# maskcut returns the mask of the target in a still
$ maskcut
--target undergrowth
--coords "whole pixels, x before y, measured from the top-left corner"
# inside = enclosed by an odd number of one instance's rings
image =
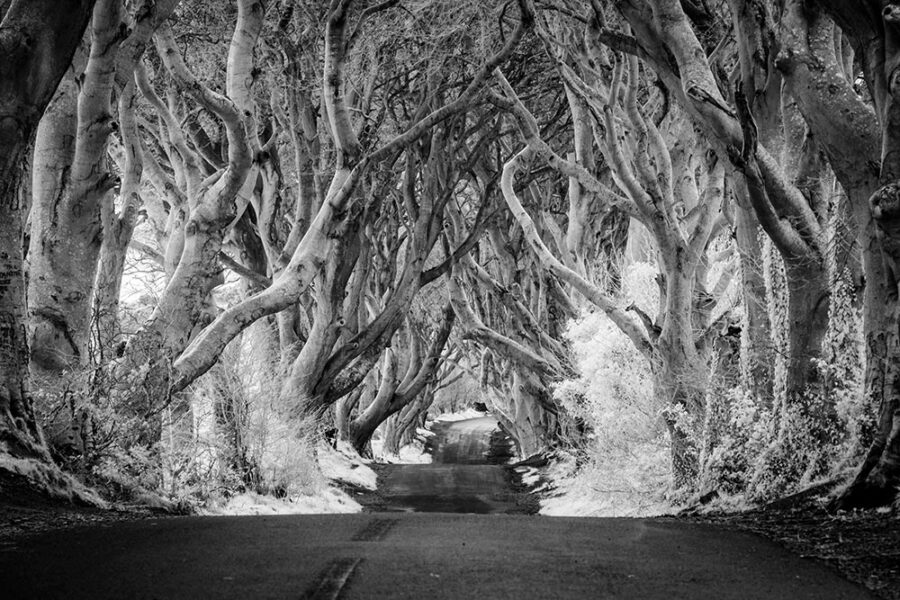
[[[744,506],[767,502],[821,482],[843,476],[851,466],[857,464],[872,435],[874,408],[866,405],[863,390],[861,317],[845,275],[833,280],[829,327],[814,381],[802,396],[789,398],[776,380],[773,398],[758,397],[741,376],[740,364],[732,364],[713,351],[706,355],[709,376],[702,414],[681,418],[697,454],[698,474],[688,489],[675,489],[671,476],[670,443],[663,416],[671,417],[673,408],[665,406],[665,390],[655,389],[652,364],[603,313],[585,313],[571,324],[566,334],[576,358],[578,377],[559,383],[554,394],[566,411],[584,421],[590,434],[550,473],[571,493],[591,497],[592,514],[643,514],[707,497],[730,498],[729,503]],[[651,315],[658,298],[654,267],[639,262],[625,270],[623,295]],[[785,373],[784,357],[776,357],[775,373]]]
[[[281,396],[283,375],[276,352],[272,351],[265,325],[256,325],[231,343],[213,368],[182,393],[140,417],[125,409],[128,397],[114,391],[122,387],[104,381],[105,393],[87,393],[96,386],[98,376],[109,377],[112,370],[108,365],[90,370],[67,372],[64,377],[40,381],[35,400],[55,461],[85,484],[99,491],[106,499],[116,502],[132,502],[186,512],[204,504],[220,503],[235,494],[251,492],[283,498],[323,493],[328,484],[318,465],[315,448],[321,439],[316,418],[296,414]]]

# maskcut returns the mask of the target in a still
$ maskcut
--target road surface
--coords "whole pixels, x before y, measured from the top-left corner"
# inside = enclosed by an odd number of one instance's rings
[[[491,434],[498,428],[497,420],[488,417],[438,424],[433,442],[433,464],[389,465],[380,470],[379,489],[385,511],[480,513],[522,512],[516,503],[516,496],[510,491],[504,467],[486,463],[490,449]]]
[[[758,537],[699,525],[653,520],[553,518],[504,515],[372,513],[351,515],[171,518],[49,534],[0,553],[0,597],[7,599],[161,599],[236,598],[377,599],[381,598],[426,599],[632,598],[637,599],[860,599],[872,596],[817,563],[796,557]]]
[[[814,561],[802,559],[756,536],[672,519],[610,519],[548,518],[517,515],[387,512],[346,515],[166,518],[54,532],[0,547],[0,598],[75,599],[266,599],[502,599],[601,598],[666,599],[807,599],[824,600],[872,598],[867,592]],[[482,474],[454,476],[453,464],[439,463],[417,471],[405,468],[386,486],[405,510],[418,508],[410,496],[425,496],[424,509],[437,508],[435,497],[450,496],[446,510],[486,508],[483,512],[503,511],[504,503],[494,499],[502,482],[484,465],[464,465]],[[467,435],[484,425],[466,424],[450,427],[468,449],[478,446]],[[417,485],[438,486],[419,491]]]
[[[436,434],[432,447],[433,463],[481,465],[487,463],[487,457],[491,449],[491,434],[499,428],[497,420],[489,416],[485,417],[446,422],[435,423],[434,430]]]

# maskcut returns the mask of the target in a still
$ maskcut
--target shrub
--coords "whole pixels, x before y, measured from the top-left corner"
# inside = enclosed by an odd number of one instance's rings
[[[557,386],[554,396],[570,414],[583,420],[591,433],[580,450],[579,469],[573,475],[581,480],[580,488],[593,497],[594,514],[639,514],[658,511],[669,486],[670,474],[670,455],[666,430],[653,389],[652,375],[646,359],[603,313],[585,314],[571,324],[565,336],[571,343],[580,375],[577,379],[565,381]],[[647,282],[647,275],[656,273],[642,266],[626,271],[624,281],[626,289]],[[652,302],[652,293],[646,293],[642,302]]]

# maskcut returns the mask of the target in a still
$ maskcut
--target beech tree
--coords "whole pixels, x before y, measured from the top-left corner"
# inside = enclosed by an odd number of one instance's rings
[[[860,7],[818,5],[833,11],[842,29],[836,29],[826,13],[793,2],[782,7],[764,3],[730,3],[735,26],[743,33],[742,84],[755,93],[735,94],[735,111],[728,109],[710,69],[697,51],[700,46],[681,7],[674,2],[661,2],[642,11],[629,9],[622,12],[650,55],[663,39],[678,62],[686,106],[692,106],[718,139],[730,141],[732,161],[747,180],[749,195],[763,227],[781,249],[788,272],[797,263],[797,272],[788,276],[788,284],[797,290],[791,293],[810,316],[824,305],[822,284],[813,285],[821,242],[815,226],[816,190],[803,181],[809,174],[798,170],[795,184],[812,212],[805,208],[803,201],[768,172],[760,125],[767,117],[747,99],[764,97],[763,77],[771,73],[771,59],[786,79],[786,90],[794,100],[815,142],[820,145],[854,208],[864,258],[867,354],[866,394],[881,406],[879,431],[848,498],[858,495],[883,503],[885,486],[896,477],[892,458],[895,403],[891,386],[892,345],[897,320],[885,308],[893,294],[885,261],[885,233],[878,234],[879,194],[873,193],[877,184],[884,185],[888,153],[878,158],[875,154],[874,116],[879,113],[886,124],[888,76],[880,65],[889,64],[885,25],[875,15],[881,15],[882,2]],[[765,204],[760,204],[748,160],[737,158],[739,146],[745,156],[755,145],[759,173],[776,215],[794,214],[795,223],[804,223],[807,252],[786,254],[788,240],[767,224]],[[803,357],[794,355],[795,342],[814,348],[823,328],[809,324],[806,334],[792,338],[792,367],[803,363]],[[859,59],[875,104],[875,111],[853,87],[856,77],[854,56]],[[776,20],[783,25],[775,31],[783,50],[777,55],[767,44]],[[658,54],[653,62],[662,77],[667,71]],[[791,325],[799,334],[802,314],[791,318]],[[662,31],[654,24],[664,17],[667,27]],[[880,175],[876,182],[874,165],[881,163]],[[815,164],[802,160],[797,164],[804,169]],[[890,21],[892,10],[888,5],[883,15]],[[844,36],[849,35],[853,43],[843,43]],[[740,123],[728,118],[731,111]]]
[[[877,155],[877,114],[886,124],[890,94],[884,65],[890,63],[887,39],[894,8],[886,2],[859,7],[833,3],[734,1],[713,8],[710,4],[656,0],[617,4],[614,10],[594,1],[586,14],[569,4],[559,11],[584,24],[588,72],[595,73],[608,62],[603,47],[635,56],[654,73],[691,120],[706,135],[733,180],[738,205],[736,227],[744,266],[759,255],[753,243],[755,222],[760,224],[778,251],[786,272],[789,357],[786,361],[786,405],[776,405],[776,410],[797,410],[819,423],[820,435],[825,436],[834,408],[808,400],[825,393],[816,366],[820,360],[829,310],[827,216],[826,186],[832,170],[849,202],[862,248],[863,268],[853,284],[865,291],[864,310],[867,344],[866,396],[881,407],[880,428],[867,458],[847,497],[886,498],[881,492],[892,478],[893,418],[890,368],[883,357],[888,356],[896,325],[884,309],[893,293],[881,245],[890,237],[877,228],[880,200],[869,206],[869,198],[880,199],[877,185],[886,185],[884,156]],[[758,278],[742,268],[752,347],[763,350],[765,319],[760,311]],[[859,73],[863,74],[870,90],[867,95],[856,88]],[[757,369],[754,380],[771,378],[764,369]],[[723,40],[729,30],[735,34],[734,47]],[[768,396],[767,386],[756,386],[757,392]]]
[[[771,345],[777,333],[769,330],[762,274],[754,267],[764,259],[755,234],[761,224],[778,252],[778,264],[784,266],[787,295],[787,350],[783,386],[773,410],[782,415],[800,414],[823,445],[829,442],[835,410],[819,371],[828,324],[831,280],[834,276],[832,240],[828,239],[830,154],[836,151],[817,128],[825,121],[806,123],[811,94],[781,83],[787,62],[775,64],[775,51],[767,46],[773,39],[772,19],[740,2],[712,9],[704,5],[686,7],[676,2],[646,2],[619,6],[616,11],[595,2],[586,13],[573,3],[540,11],[537,26],[567,90],[575,135],[574,152],[566,158],[541,139],[538,126],[510,91],[499,102],[515,113],[528,148],[506,165],[503,194],[526,230],[543,264],[605,311],[663,373],[669,360],[699,368],[693,376],[677,375],[679,366],[660,379],[659,392],[679,399],[682,382],[691,382],[693,402],[676,399],[672,406],[692,406],[695,419],[711,400],[702,384],[710,338],[701,335],[704,311],[715,306],[716,319],[724,318],[729,308],[716,306],[732,275],[704,290],[708,261],[689,248],[687,265],[665,265],[679,253],[669,230],[693,227],[704,210],[717,211],[723,186],[695,181],[699,188],[687,194],[685,177],[673,184],[670,172],[691,172],[690,161],[672,170],[672,164],[684,160],[677,143],[673,154],[660,141],[660,124],[647,122],[634,99],[649,92],[630,89],[610,94],[607,86],[620,87],[624,70],[628,82],[657,78],[666,103],[673,100],[691,128],[698,128],[717,155],[714,162],[734,198],[710,233],[697,235],[708,243],[724,225],[735,230],[740,258],[747,331],[744,348],[744,381],[753,388],[762,406],[772,406],[774,372]],[[648,218],[646,224],[660,249],[663,308],[656,319],[639,313],[633,321],[607,292],[585,279],[572,244],[560,243],[529,223],[508,173],[523,170],[535,159],[570,178],[569,212],[577,216],[585,195],[598,203],[629,208],[627,200],[637,197],[637,206],[662,207],[667,193],[676,212],[695,203],[699,210],[680,224],[675,216]],[[831,35],[830,46],[818,48],[824,60],[834,57],[832,90],[852,86],[852,64],[840,36]],[[792,419],[779,416],[779,431],[764,458],[770,471],[782,468],[786,456],[796,455]],[[687,463],[675,469],[679,486],[689,486],[697,471]],[[852,204],[867,183],[860,177],[844,185]],[[688,273],[682,291],[698,285],[684,297],[666,287],[679,278],[672,273]],[[816,452],[810,453],[808,471],[828,468]],[[723,41],[730,24],[739,34],[735,47]],[[591,135],[604,157],[600,168],[592,154]],[[634,139],[614,137],[623,120]],[[578,223],[569,220],[569,240],[578,239]],[[686,313],[671,301],[692,296],[696,306],[681,301]],[[611,182],[603,181],[601,168],[612,170]],[[777,32],[792,42],[787,25]],[[641,214],[632,207],[625,212],[639,219]],[[683,447],[676,455],[697,455]],[[839,182],[846,171],[834,166]],[[631,59],[617,59],[619,51]],[[642,67],[651,77],[641,78]]]
[[[227,343],[252,323],[275,313],[282,362],[289,367],[283,396],[292,397],[299,411],[320,411],[360,385],[404,322],[418,289],[438,279],[477,242],[488,213],[480,211],[469,232],[435,264],[425,264],[443,234],[446,207],[460,179],[480,159],[490,141],[477,125],[488,117],[475,111],[492,69],[510,56],[529,24],[529,13],[504,19],[508,38],[479,68],[459,74],[475,78],[460,87],[461,77],[442,79],[442,64],[455,59],[466,27],[432,34],[440,43],[427,70],[403,72],[407,65],[384,58],[396,42],[385,34],[363,49],[359,33],[391,10],[394,3],[356,9],[352,2],[333,2],[329,7],[283,6],[268,20],[260,2],[239,1],[222,80],[200,69],[212,58],[186,59],[179,45],[179,25],[165,22],[177,3],[161,3],[124,17],[117,2],[98,4],[90,56],[58,92],[54,110],[43,124],[36,169],[32,245],[34,256],[32,318],[36,343],[35,364],[55,372],[86,365],[91,330],[100,365],[91,379],[90,401],[99,406],[110,393],[149,445],[160,436],[160,412],[215,361]],[[149,319],[127,339],[119,336],[116,311],[126,248],[130,245],[165,265],[166,285]],[[410,377],[398,382],[389,402],[358,416],[355,434],[362,446],[380,422],[411,404],[432,381],[455,316],[449,311],[430,351],[406,361]],[[217,315],[213,291],[223,280],[223,267],[246,279],[249,297]],[[289,78],[259,77],[259,63],[277,53],[258,42],[267,26],[278,42]],[[319,44],[318,32],[308,24],[324,19],[324,74],[320,77],[302,48]],[[156,246],[131,240],[138,209],[152,225]],[[280,156],[292,156],[297,188],[285,187]],[[120,206],[114,207],[107,153],[115,159]],[[346,83],[345,69],[367,70],[360,88]],[[327,120],[317,117],[314,95],[322,95]],[[143,58],[144,46],[152,39],[156,52]],[[372,270],[370,261],[381,256],[383,272]],[[113,92],[119,121],[111,121]],[[192,8],[175,14],[189,21]],[[351,110],[363,116],[359,124],[350,118]]]
[[[237,20],[231,37],[225,79],[226,94],[217,93],[197,77],[183,60],[170,26],[161,26],[153,35],[157,53],[174,89],[178,89],[221,124],[225,133],[223,147],[224,160],[215,162],[207,173],[202,151],[190,145],[174,113],[177,107],[162,100],[139,67],[137,73],[138,89],[156,112],[166,139],[161,139],[168,163],[174,168],[175,185],[154,165],[149,169],[161,198],[170,198],[166,227],[168,231],[166,254],[170,270],[165,290],[148,321],[129,339],[122,358],[114,367],[113,384],[126,395],[133,414],[146,417],[156,414],[170,396],[167,389],[169,364],[212,316],[210,292],[221,280],[219,262],[225,234],[249,195],[247,188],[256,184],[253,157],[260,152],[255,110],[246,106],[247,87],[252,84],[253,51],[263,18],[261,4],[254,2],[239,2]],[[152,440],[155,419],[147,422]]]
[[[120,126],[111,102],[114,88],[128,86],[134,67],[153,31],[173,10],[176,2],[170,1],[150,5],[142,4],[126,15],[120,0],[104,0],[96,5],[91,19],[89,49],[76,60],[39,127],[33,161],[33,207],[30,220],[29,261],[30,265],[29,292],[33,363],[57,377],[64,367],[85,367],[89,362],[88,351],[95,286],[117,296],[118,288],[107,272],[101,287],[95,285],[103,239],[112,232],[112,221],[102,223],[113,210],[113,192],[122,182],[107,167],[108,138]],[[129,169],[137,167],[132,158]]]
[[[437,107],[425,106],[428,110],[414,117],[401,133],[372,149],[364,149],[351,122],[347,102],[344,77],[349,2],[333,2],[328,13],[325,43],[325,63],[323,95],[335,154],[334,175],[321,207],[286,265],[268,288],[227,310],[201,332],[174,364],[175,374],[172,389],[177,391],[208,369],[224,346],[244,328],[257,319],[284,309],[299,301],[311,282],[322,273],[336,268],[347,250],[347,244],[359,230],[359,216],[362,212],[357,189],[370,169],[381,164],[391,164],[402,150],[422,137],[438,124],[469,109],[475,97],[482,93],[491,71],[511,54],[530,21],[528,12],[523,9],[523,18],[508,35],[504,45],[476,70],[471,80],[455,98]],[[336,374],[365,353],[364,363],[372,366],[386,342],[402,321],[402,307],[408,306],[412,287],[392,295],[393,301],[370,326],[330,359],[327,376],[315,388],[317,396],[323,397]],[[424,256],[414,256],[404,270],[406,279],[418,281],[416,270],[424,266]],[[357,369],[354,380],[358,383],[368,369]],[[326,320],[318,318],[314,327],[328,328]],[[316,352],[314,344],[307,344],[307,353]],[[311,363],[294,362],[306,369]],[[432,227],[430,221],[422,219],[425,227]],[[332,401],[344,394],[332,396]]]
[[[804,144],[805,132],[776,125],[783,133],[775,139],[787,147],[788,171],[783,170],[771,150],[763,146],[763,133],[747,119],[739,119],[754,110],[745,104],[747,97],[737,93],[733,109],[722,92],[707,53],[680,3],[667,1],[637,5],[622,10],[622,15],[631,27],[640,46],[638,51],[700,128],[707,134],[723,160],[730,164],[736,177],[743,182],[738,187],[740,194],[746,188],[746,205],[752,206],[759,222],[780,253],[787,273],[789,340],[790,353],[786,387],[791,402],[799,402],[808,385],[815,380],[814,359],[820,356],[823,336],[827,326],[828,295],[825,268],[821,194],[810,181],[817,182],[817,149],[806,145],[807,161],[797,151]],[[767,105],[775,114],[759,116],[758,122],[784,119],[779,103]],[[665,57],[666,52],[675,57],[677,74]]]
[[[3,158],[0,168],[0,270],[4,274],[0,278],[0,436],[6,453],[19,457],[47,457],[46,450],[33,413],[29,363],[25,271],[23,262],[24,228],[29,203],[23,183],[28,176],[29,156],[38,123],[58,84],[69,65],[89,19],[94,3],[89,1],[55,2],[29,2],[22,0],[4,4],[0,24],[0,47],[5,58],[0,68],[0,153]]]
[[[836,81],[835,75],[843,65],[864,77],[872,105],[868,104],[845,80],[837,79],[839,86],[820,89],[804,115],[828,143],[829,158],[844,188],[851,197],[859,228],[865,268],[866,394],[878,408],[877,432],[854,480],[835,505],[841,507],[870,503],[881,504],[888,503],[900,477],[900,398],[897,385],[898,339],[900,320],[896,271],[897,257],[897,180],[899,176],[896,153],[897,133],[895,118],[898,89],[895,82],[897,61],[897,25],[900,20],[900,8],[892,2],[864,2],[853,6],[822,0],[805,12],[798,3],[789,3],[785,10],[801,33],[807,32],[807,45],[802,45],[803,38],[794,46],[801,57],[821,53],[827,35],[848,40],[842,54],[826,53],[823,62],[809,66],[800,65],[787,54],[784,66],[801,89],[811,94],[817,81]],[[838,114],[843,115],[839,122],[830,120]]]
[[[480,244],[477,262],[473,256],[464,257],[454,269],[448,289],[451,303],[459,315],[461,336],[481,349],[478,379],[489,406],[504,428],[516,441],[522,456],[528,456],[541,452],[554,445],[559,434],[571,428],[571,420],[560,409],[552,397],[552,386],[573,371],[569,353],[562,341],[563,323],[575,312],[571,300],[565,292],[531,257],[521,252],[526,242],[506,219],[499,219]]]
[[[91,21],[90,50],[82,73],[72,73],[51,111],[51,117],[42,120],[34,157],[34,206],[29,257],[30,266],[29,293],[31,316],[33,360],[36,365],[54,368],[87,364],[93,286],[102,237],[100,218],[100,205],[111,202],[116,179],[106,167],[107,140],[114,125],[110,103],[115,74],[116,56],[122,37],[119,27],[122,23],[121,4],[118,0],[97,2]],[[55,148],[60,144],[69,144],[68,148]]]
[[[455,318],[452,308],[448,306],[444,309],[443,319],[439,327],[435,330],[434,338],[425,349],[421,348],[424,344],[412,327],[407,324],[408,345],[406,368],[401,372],[397,354],[390,348],[386,348],[383,354],[383,366],[376,394],[368,404],[349,424],[348,436],[352,444],[362,454],[377,427],[410,406],[419,399],[424,398],[425,387],[437,380],[436,373],[442,363],[443,353],[451,332]],[[397,435],[402,435],[404,429],[410,426],[415,415],[406,414],[407,423],[394,425],[398,430]],[[400,448],[395,444],[392,449],[396,452]]]
[[[618,60],[608,90],[591,90],[581,80],[570,78],[578,102],[590,105],[602,116],[605,135],[599,145],[620,191],[608,188],[581,166],[563,159],[541,140],[535,121],[501,74],[499,81],[527,146],[505,165],[502,183],[505,201],[524,230],[532,250],[538,255],[542,265],[578,290],[612,319],[652,363],[660,404],[669,408],[668,418],[676,486],[690,486],[697,474],[697,449],[692,447],[690,430],[703,413],[705,361],[699,356],[709,344],[710,327],[724,313],[716,308],[716,299],[705,289],[706,251],[720,224],[720,209],[725,198],[724,171],[715,159],[709,164],[700,144],[668,143],[655,122],[642,116],[652,111],[637,104],[641,81],[637,58]],[[515,192],[513,177],[531,156],[538,156],[549,165],[562,171],[604,199],[616,202],[619,208],[645,225],[653,237],[659,254],[662,289],[659,316],[655,319],[632,307],[638,318],[632,318],[610,295],[561,262],[541,238]],[[678,126],[678,116],[668,139],[691,139],[692,131]],[[628,130],[624,133],[616,122],[622,120]]]

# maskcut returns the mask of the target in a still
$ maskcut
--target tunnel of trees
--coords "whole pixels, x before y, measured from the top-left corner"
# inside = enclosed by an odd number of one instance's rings
[[[221,487],[269,490],[290,484],[290,464],[327,429],[365,455],[376,432],[394,452],[411,438],[438,398],[460,393],[489,406],[524,456],[566,447],[582,457],[654,455],[657,476],[674,499],[715,490],[766,500],[826,479],[842,484],[834,508],[891,503],[900,477],[900,7],[881,0],[502,0],[154,0],[0,0],[0,468],[58,470],[121,494],[140,489],[176,496]]]

